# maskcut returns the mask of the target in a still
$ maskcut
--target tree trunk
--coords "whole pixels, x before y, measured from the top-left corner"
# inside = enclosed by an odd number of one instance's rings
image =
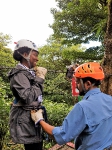
[[[104,70],[105,75],[105,79],[103,81],[101,85],[101,91],[107,94],[108,94],[112,95],[112,0],[110,0],[108,3],[108,16],[107,27],[106,34],[104,39],[104,43],[105,51],[103,62],[102,61],[102,66]]]

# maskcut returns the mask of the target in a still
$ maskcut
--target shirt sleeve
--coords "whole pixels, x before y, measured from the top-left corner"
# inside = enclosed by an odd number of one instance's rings
[[[57,143],[60,145],[64,144],[72,140],[73,140],[83,131],[86,126],[86,118],[84,114],[83,110],[79,103],[77,103],[67,116],[64,120],[62,124],[63,125],[59,127],[55,127],[53,130],[53,134]]]
[[[22,73],[18,73],[11,81],[12,90],[15,97],[19,97],[21,101],[25,103],[25,104],[29,104],[34,101],[38,100],[38,96],[41,95],[42,95],[42,90],[41,90],[39,85],[37,81],[32,85],[31,86],[30,82],[26,76]]]

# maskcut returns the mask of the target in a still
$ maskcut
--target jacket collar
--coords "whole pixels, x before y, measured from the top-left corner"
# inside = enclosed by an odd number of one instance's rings
[[[90,90],[84,95],[83,99],[87,99],[90,95],[93,95],[101,92],[100,88],[95,88]]]

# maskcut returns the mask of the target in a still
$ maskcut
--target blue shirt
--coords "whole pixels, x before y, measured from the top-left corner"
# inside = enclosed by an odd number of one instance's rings
[[[62,126],[58,127],[55,127],[53,130],[53,134],[58,144],[64,144],[74,139],[75,140],[77,136],[81,135],[80,136],[80,137],[82,140],[82,145],[77,149],[80,150],[102,150],[112,144],[112,97],[109,95],[102,93],[98,87],[87,92],[83,98],[82,101],[78,102],[69,113],[62,123]]]

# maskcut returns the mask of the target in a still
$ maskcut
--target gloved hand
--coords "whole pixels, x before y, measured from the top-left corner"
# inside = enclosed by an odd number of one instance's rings
[[[36,67],[38,66],[34,67],[34,69],[36,72],[36,76],[41,77],[39,78],[45,79],[45,76],[47,72],[47,69],[43,67]]]
[[[44,111],[41,109],[37,110],[39,111],[31,110],[31,117],[32,119],[35,123],[36,126],[41,120],[44,120],[42,112]]]

